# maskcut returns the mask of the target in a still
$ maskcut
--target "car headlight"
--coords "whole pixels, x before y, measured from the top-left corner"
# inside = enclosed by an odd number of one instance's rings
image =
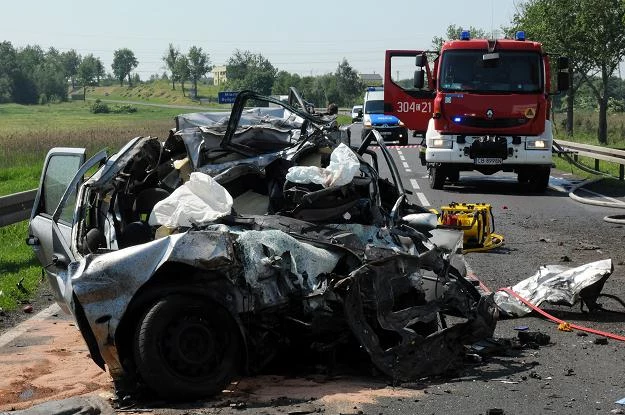
[[[531,150],[546,150],[547,148],[547,140],[537,139],[535,140],[530,140],[526,141],[526,149]]]
[[[366,121],[363,123],[364,127],[370,128],[372,125],[371,121]]]
[[[435,138],[433,139],[429,139],[427,145],[427,147],[433,148],[450,149],[453,147],[453,142],[451,139],[439,138]]]

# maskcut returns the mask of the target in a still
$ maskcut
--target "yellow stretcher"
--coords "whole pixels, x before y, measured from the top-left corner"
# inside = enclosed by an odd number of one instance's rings
[[[446,206],[442,206],[438,218],[439,228],[445,228],[462,230],[464,234],[463,241],[463,253],[486,251],[493,249],[503,245],[504,236],[494,233],[494,218],[492,214],[492,208],[490,204],[482,203],[455,203],[453,202]]]

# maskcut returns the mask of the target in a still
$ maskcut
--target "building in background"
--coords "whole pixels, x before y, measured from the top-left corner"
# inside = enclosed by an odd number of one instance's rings
[[[227,81],[226,70],[226,66],[216,66],[212,69],[213,79],[213,84],[217,86],[217,85],[221,85],[225,83]]]
[[[365,74],[362,73],[358,74],[359,77],[363,82],[366,86],[382,86],[383,84],[383,80],[381,75],[376,73],[370,74]]]

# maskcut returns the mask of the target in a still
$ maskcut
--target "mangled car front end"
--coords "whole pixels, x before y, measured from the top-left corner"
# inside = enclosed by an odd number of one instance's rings
[[[346,147],[333,120],[308,114],[297,102],[274,109],[244,110],[245,99],[264,99],[251,93],[241,94],[230,116],[222,120],[207,115],[179,117],[178,127],[163,145],[153,138],[136,138],[79,188],[70,241],[74,261],[57,275],[65,281],[64,300],[70,306],[96,363],[107,367],[119,389],[132,389],[141,384],[169,398],[185,398],[217,394],[236,373],[257,372],[280,353],[298,344],[308,344],[311,353],[334,348],[362,346],[377,369],[396,381],[449,372],[460,364],[464,345],[493,334],[497,312],[491,297],[482,297],[464,277],[461,258],[462,235],[455,231],[433,229],[403,218],[429,214],[425,209],[408,203],[397,172],[381,138],[371,133],[389,167],[393,181],[378,176],[377,157],[365,143],[358,149]],[[231,205],[214,209],[218,213],[204,221],[207,200],[180,204],[175,192],[188,187],[197,174],[218,191],[231,197]],[[336,171],[347,162],[332,163],[341,151],[353,164],[353,172]],[[164,205],[171,213],[192,205],[192,212],[157,214]],[[300,175],[319,177],[320,182],[292,179]],[[447,327],[445,316],[453,316],[457,323]],[[348,180],[332,183],[340,174],[347,174]],[[182,222],[161,222],[172,217]],[[175,167],[189,166],[187,173]]]

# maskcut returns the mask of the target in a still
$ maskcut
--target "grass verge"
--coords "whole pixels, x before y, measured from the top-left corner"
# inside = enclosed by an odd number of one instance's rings
[[[22,222],[0,228],[0,239],[2,243],[0,250],[0,309],[7,310],[13,310],[23,303],[28,301],[37,290],[42,281],[41,274],[41,267],[37,261],[30,247],[25,244],[25,240],[27,233],[27,220]]]

